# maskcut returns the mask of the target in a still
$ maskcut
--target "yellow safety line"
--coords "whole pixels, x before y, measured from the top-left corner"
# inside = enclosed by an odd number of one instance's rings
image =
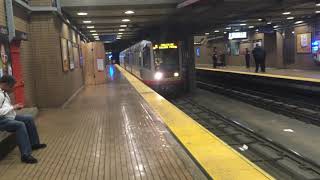
[[[196,69],[212,71],[223,72],[233,73],[240,74],[251,75],[264,77],[268,77],[284,79],[292,80],[303,81],[313,82],[320,83],[320,79],[309,78],[299,77],[294,77],[282,75],[266,74],[259,74],[250,72],[246,72],[230,70],[214,69],[210,68],[196,67]]]
[[[130,83],[140,94],[150,106],[161,118],[174,135],[175,135],[192,156],[213,179],[222,180],[228,179],[233,180],[257,180],[274,179],[274,178],[240,154],[195,121],[179,109],[165,99],[128,72],[121,67],[117,65],[117,67]]]

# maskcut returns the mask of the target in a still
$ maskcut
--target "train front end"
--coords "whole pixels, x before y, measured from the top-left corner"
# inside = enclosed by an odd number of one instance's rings
[[[155,82],[152,86],[154,89],[160,92],[165,93],[169,93],[171,94],[178,93],[183,89],[182,66],[181,67],[182,62],[179,49],[177,44],[173,43],[164,43],[162,44],[157,44],[153,46],[154,64],[154,68],[155,70],[153,76],[153,82]]]

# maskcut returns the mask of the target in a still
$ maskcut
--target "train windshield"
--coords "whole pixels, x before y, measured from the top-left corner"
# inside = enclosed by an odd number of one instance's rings
[[[177,48],[173,49],[173,48],[169,49],[156,49],[154,50],[155,68],[157,70],[163,70],[170,71],[170,70],[174,71],[179,69],[179,53]]]

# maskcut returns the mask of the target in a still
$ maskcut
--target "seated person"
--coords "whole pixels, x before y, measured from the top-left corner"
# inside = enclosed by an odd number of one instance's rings
[[[4,75],[4,76],[0,78],[0,131],[4,131],[11,132],[16,134],[16,139],[21,155],[21,161],[25,163],[33,164],[39,162],[31,154],[33,150],[41,149],[46,147],[46,144],[40,144],[38,133],[32,116],[26,116],[16,115],[15,110],[23,108],[23,105],[21,104],[12,105],[8,93],[11,93],[16,82],[16,80],[11,76]]]

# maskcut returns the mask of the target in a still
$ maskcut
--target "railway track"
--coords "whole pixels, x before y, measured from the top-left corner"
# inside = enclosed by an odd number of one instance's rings
[[[271,111],[277,113],[281,114],[309,123],[320,126],[320,107],[319,105],[306,102],[299,100],[294,100],[287,98],[281,97],[274,95],[260,92],[241,88],[232,88],[217,84],[209,84],[201,81],[197,81],[198,87],[207,90],[217,93],[239,100]]]
[[[320,179],[320,165],[298,153],[292,150],[288,149],[272,140],[264,137],[258,133],[236,121],[230,119],[195,102],[190,98],[182,98],[172,101],[175,105],[190,116],[195,120],[229,145],[276,178],[288,180],[291,179],[297,179],[301,180],[304,179],[309,180]]]

